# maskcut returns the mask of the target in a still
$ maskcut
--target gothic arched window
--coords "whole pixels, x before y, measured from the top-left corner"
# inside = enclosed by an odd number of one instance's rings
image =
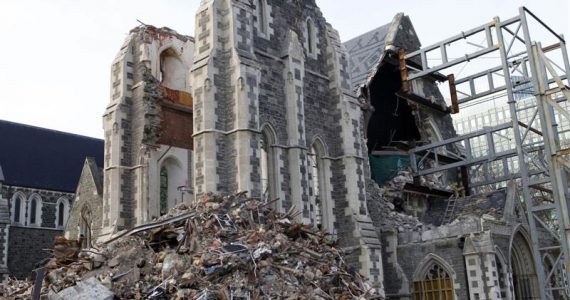
[[[91,246],[92,232],[92,215],[91,210],[88,205],[84,205],[81,210],[81,216],[80,235],[82,239],[82,247],[85,248],[90,248]]]
[[[26,199],[23,193],[19,192],[18,192],[13,195],[13,196],[10,202],[10,217],[12,222],[15,223],[24,224],[25,212],[25,207]]]
[[[268,125],[264,125],[262,128],[262,134],[260,142],[260,148],[261,152],[260,159],[261,191],[261,198],[265,201],[272,201],[278,198],[277,194],[278,192],[278,185],[277,181],[278,175],[277,160],[276,150],[273,146],[276,140],[275,134],[272,128]],[[275,203],[271,206],[274,208],[280,208],[279,203]]]
[[[69,202],[67,198],[63,197],[59,198],[56,204],[56,222],[55,224],[56,228],[62,229],[65,225],[67,221],[68,217],[69,209]]]
[[[308,19],[306,23],[307,33],[307,49],[309,53],[310,54],[314,54],[316,45],[315,44],[315,40],[316,38],[314,24],[312,20],[313,19]]]
[[[324,144],[320,139],[316,139],[314,143],[312,144],[310,153],[308,153],[309,173],[309,182],[310,180],[309,192],[313,209],[312,221],[314,226],[320,229],[333,233],[333,228],[332,201],[328,198],[329,192],[327,178],[330,178],[327,163],[325,159],[326,152]]]
[[[434,260],[431,260],[423,266],[421,273],[416,276],[413,285],[413,291],[414,299],[418,300],[423,299],[431,299],[454,300],[454,293],[453,280],[449,272],[438,262]]]
[[[28,203],[28,212],[27,210],[28,225],[35,226],[41,226],[42,200],[40,196],[36,194],[34,194],[29,198]]]
[[[263,35],[267,34],[267,20],[266,1],[264,0],[258,0],[257,3],[258,18],[259,30]]]

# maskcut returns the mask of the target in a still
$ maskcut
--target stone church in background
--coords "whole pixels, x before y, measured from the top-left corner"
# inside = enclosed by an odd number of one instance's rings
[[[375,288],[390,299],[530,299],[537,296],[536,272],[532,263],[525,218],[517,201],[516,187],[511,186],[493,192],[469,195],[469,187],[449,189],[465,181],[465,171],[452,169],[442,177],[413,178],[405,171],[409,148],[455,137],[448,108],[437,86],[446,76],[440,74],[408,82],[403,81],[398,55],[420,49],[420,42],[409,18],[399,13],[391,22],[342,44],[336,29],[326,21],[314,0],[203,0],[196,15],[194,37],[182,35],[168,28],[142,25],[132,29],[112,64],[110,100],[103,115],[104,145],[103,166],[91,158],[85,161],[66,222],[65,233],[68,238],[85,237],[86,248],[95,239],[106,239],[119,231],[150,222],[179,203],[188,202],[210,192],[226,194],[247,191],[249,196],[260,198],[282,211],[294,209],[300,212],[299,221],[327,231],[335,237],[347,254],[347,261],[369,279]],[[458,146],[447,149],[438,155],[452,162],[466,150]],[[457,203],[453,214],[448,213],[449,202]],[[562,270],[550,270],[559,279],[563,277]],[[15,199],[9,195],[5,197],[13,208]]]
[[[53,247],[54,236],[62,235],[70,216],[70,210],[77,195],[75,194],[79,176],[87,165],[96,172],[103,167],[103,140],[0,120],[0,279],[12,276],[20,278],[28,276],[49,254],[45,250]]]

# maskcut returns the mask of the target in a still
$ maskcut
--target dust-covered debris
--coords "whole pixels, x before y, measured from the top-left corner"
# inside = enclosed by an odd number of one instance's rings
[[[407,231],[420,231],[424,228],[424,224],[416,217],[395,210],[395,206],[394,202],[402,198],[402,191],[406,182],[405,177],[399,174],[399,175],[387,183],[381,188],[373,181],[371,180],[367,182],[367,192],[368,206],[370,213],[379,215],[376,219],[381,221],[381,224],[375,224],[382,230],[395,229],[400,232]]]
[[[44,267],[49,268],[42,287],[42,294],[57,293],[87,280],[94,280],[122,299],[279,299],[382,299],[361,275],[345,263],[342,250],[335,247],[335,242],[330,236],[307,225],[294,223],[296,212],[280,213],[272,210],[269,204],[238,194],[224,197],[209,194],[191,205],[181,204],[154,222],[123,233],[109,242],[96,245],[90,249],[84,249],[73,259],[62,260],[55,257]],[[17,297],[31,294],[31,282],[8,281],[0,290],[3,297]]]

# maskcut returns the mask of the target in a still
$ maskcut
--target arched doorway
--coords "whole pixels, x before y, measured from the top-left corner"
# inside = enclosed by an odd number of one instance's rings
[[[536,270],[529,241],[529,239],[519,230],[514,235],[511,242],[510,257],[510,261],[512,273],[513,293],[516,299],[526,300],[531,299],[540,299],[538,291],[539,286],[537,278]]]

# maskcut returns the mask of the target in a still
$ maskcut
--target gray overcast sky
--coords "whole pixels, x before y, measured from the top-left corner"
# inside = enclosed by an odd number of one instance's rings
[[[188,35],[194,35],[194,16],[200,0],[34,0],[0,0],[0,36],[3,40],[0,50],[0,119],[40,126],[95,137],[102,137],[101,116],[109,100],[110,64],[130,29],[138,25],[136,19],[157,26],[166,26]],[[505,19],[517,15],[519,6],[526,6],[556,30],[570,37],[570,9],[568,0],[398,0],[317,0],[327,21],[338,29],[344,41],[389,22],[398,11],[409,15],[423,44],[428,45],[487,22],[495,16]]]

